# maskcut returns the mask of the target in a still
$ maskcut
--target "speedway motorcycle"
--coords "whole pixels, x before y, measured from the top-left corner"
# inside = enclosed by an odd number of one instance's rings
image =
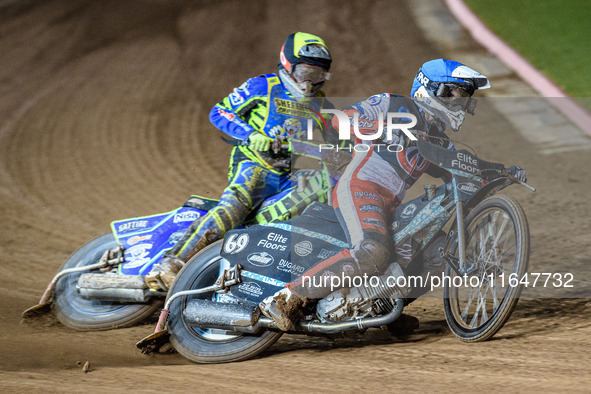
[[[48,313],[54,312],[60,322],[69,327],[83,331],[102,330],[132,326],[150,317],[161,308],[167,293],[150,289],[144,284],[144,278],[167,251],[173,247],[194,220],[204,215],[217,204],[218,200],[193,195],[180,207],[169,212],[111,222],[111,231],[87,243],[70,256],[48,286],[38,305],[28,309],[23,314],[24,320],[33,320]],[[302,169],[292,172],[293,183],[291,188],[267,199],[247,220],[245,224],[264,224],[270,221],[281,221],[296,215],[312,201],[324,200],[334,185],[340,173],[350,159],[350,155],[346,153],[335,155],[320,151],[316,143],[300,140],[297,144],[297,156],[317,160],[322,164],[320,169]],[[298,203],[294,206],[287,208],[284,203],[277,203],[281,198],[298,191]],[[286,146],[277,139],[272,150],[277,154]]]
[[[509,285],[500,279],[512,275],[520,278],[527,272],[529,256],[529,228],[523,209],[512,197],[494,195],[514,183],[536,190],[511,175],[502,164],[484,161],[466,150],[448,150],[420,139],[417,143],[421,156],[453,175],[451,181],[440,186],[428,185],[425,194],[397,207],[391,221],[394,249],[389,268],[374,281],[337,290],[316,302],[307,302],[301,309],[301,316],[292,333],[333,336],[349,332],[362,332],[371,328],[386,328],[399,318],[405,305],[430,290],[429,279],[437,275],[448,277],[443,283],[443,307],[448,325],[455,335],[467,343],[488,340],[502,328],[517,304],[522,288],[520,282]],[[284,222],[257,225],[228,232],[224,239],[209,246],[193,257],[183,268],[174,282],[154,334],[136,344],[144,353],[151,353],[165,337],[181,355],[196,363],[213,363],[237,361],[252,358],[273,344],[283,333],[272,320],[262,315],[258,305],[266,297],[274,294],[318,262],[349,246],[332,207],[314,202],[300,216]]]

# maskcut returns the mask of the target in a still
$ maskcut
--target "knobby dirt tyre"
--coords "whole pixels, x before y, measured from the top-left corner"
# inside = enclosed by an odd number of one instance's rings
[[[59,321],[66,326],[81,331],[99,331],[134,326],[150,317],[163,306],[161,301],[144,304],[135,304],[106,301],[89,300],[82,298],[76,288],[79,277],[84,271],[63,276],[58,282],[54,294],[53,309]],[[109,232],[91,241],[72,254],[61,267],[60,271],[69,268],[91,265],[97,263],[105,252],[118,246],[113,235]],[[86,271],[90,273],[99,271]]]
[[[196,363],[219,363],[239,361],[249,359],[261,353],[279,339],[282,333],[267,330],[255,335],[211,329],[203,329],[192,327],[184,320],[183,312],[187,304],[193,297],[198,298],[221,301],[214,292],[197,295],[180,297],[171,303],[168,321],[168,329],[173,347],[183,356]],[[220,256],[223,240],[220,240],[204,249],[187,262],[177,277],[170,291],[169,296],[180,291],[201,288],[212,285],[218,277],[221,264],[229,264]]]
[[[446,282],[444,286],[444,310],[447,323],[453,333],[464,342],[478,342],[488,340],[497,333],[507,321],[517,305],[523,286],[520,282],[513,286],[508,285],[509,276],[520,279],[527,273],[530,248],[530,240],[528,223],[522,207],[512,198],[504,196],[494,196],[479,203],[465,219],[466,237],[466,261],[476,263],[479,268],[466,279],[471,283],[479,283],[481,286],[463,288]],[[448,264],[445,273],[451,277],[458,276]],[[450,251],[457,255],[457,241]],[[473,277],[477,276],[478,282]]]

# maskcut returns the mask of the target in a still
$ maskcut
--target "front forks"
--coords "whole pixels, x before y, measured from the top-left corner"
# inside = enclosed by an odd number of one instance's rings
[[[454,187],[454,193],[456,200],[455,206],[456,212],[456,224],[457,230],[455,234],[457,241],[458,257],[453,256],[451,253],[452,248],[447,248],[447,253],[444,248],[439,248],[440,256],[459,276],[469,275],[478,269],[477,264],[469,263],[466,262],[466,254],[465,245],[466,239],[464,217],[464,203],[459,198],[457,194],[457,188]],[[449,234],[449,240],[453,239],[454,233],[452,228]]]

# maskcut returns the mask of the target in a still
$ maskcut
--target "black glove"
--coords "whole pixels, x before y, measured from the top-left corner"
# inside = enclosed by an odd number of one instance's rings
[[[522,182],[526,182],[527,181],[526,174],[526,170],[521,168],[517,166],[512,166],[507,170],[509,170],[512,176],[516,178]]]

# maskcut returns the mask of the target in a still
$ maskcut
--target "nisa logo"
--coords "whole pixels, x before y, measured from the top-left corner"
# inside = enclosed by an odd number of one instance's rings
[[[200,216],[198,212],[190,211],[185,211],[187,212],[178,213],[174,215],[174,217],[173,222],[176,223],[189,221],[193,221],[199,217]]]
[[[262,267],[271,266],[274,262],[274,258],[269,253],[263,252],[256,252],[258,253],[253,253],[247,256],[247,261],[251,264],[255,266]]]

